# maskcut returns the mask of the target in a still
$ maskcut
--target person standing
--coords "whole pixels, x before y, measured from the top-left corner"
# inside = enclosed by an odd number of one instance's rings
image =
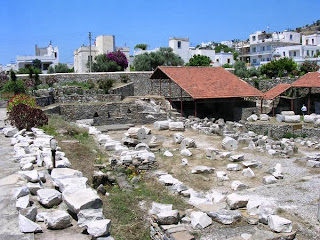
[[[307,107],[303,104],[302,108],[301,109],[301,110],[303,114],[303,116],[306,115],[307,111]]]

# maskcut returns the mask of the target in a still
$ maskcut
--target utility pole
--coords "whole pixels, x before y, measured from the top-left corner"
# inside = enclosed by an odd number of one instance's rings
[[[89,32],[89,72],[91,72],[92,68],[92,63],[91,48],[91,32]]]

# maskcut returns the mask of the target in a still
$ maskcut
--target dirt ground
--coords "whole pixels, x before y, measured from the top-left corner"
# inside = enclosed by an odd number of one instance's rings
[[[290,158],[273,157],[265,153],[256,152],[255,150],[241,149],[246,146],[241,145],[231,154],[244,154],[244,160],[256,160],[262,162],[262,168],[256,168],[252,169],[255,174],[255,178],[250,178],[244,177],[240,171],[227,171],[226,165],[231,162],[227,159],[223,159],[211,160],[205,157],[205,148],[212,147],[224,152],[221,145],[222,137],[214,135],[207,135],[188,129],[182,134],[186,137],[189,137],[195,140],[197,148],[188,149],[194,154],[190,157],[184,157],[180,155],[180,146],[173,143],[173,135],[175,132],[167,130],[163,131],[155,131],[152,124],[145,126],[153,129],[151,134],[156,136],[160,144],[159,150],[155,152],[159,166],[158,170],[163,170],[168,172],[188,186],[197,191],[204,192],[214,190],[224,194],[232,193],[231,184],[233,180],[239,180],[248,185],[249,189],[237,193],[248,196],[251,199],[263,199],[277,207],[280,216],[287,218],[293,222],[294,229],[297,230],[297,239],[320,239],[320,225],[317,219],[317,214],[319,201],[320,185],[320,169],[308,168],[305,162],[298,161],[297,159],[306,154],[318,153],[319,152],[305,147],[298,146],[299,150],[298,154]],[[238,225],[227,228],[219,224],[214,224],[201,232],[201,239],[218,239],[218,232],[229,231],[229,234],[236,236],[240,233],[248,233],[253,231],[253,227],[244,224],[242,227]],[[277,163],[282,164],[284,179],[280,180],[275,184],[267,185],[262,185],[262,177],[268,175],[266,171],[272,167]],[[215,171],[224,171],[228,174],[230,181],[218,182],[215,174],[191,174],[191,169],[198,165],[203,165],[215,168]],[[124,131],[119,131],[115,132],[107,132],[111,137],[118,140],[122,138]],[[174,156],[170,158],[162,156],[165,150],[171,151]],[[188,158],[188,166],[182,166],[181,161],[182,158]]]

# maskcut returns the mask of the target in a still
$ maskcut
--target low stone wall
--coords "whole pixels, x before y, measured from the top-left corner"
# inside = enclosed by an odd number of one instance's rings
[[[50,96],[40,97],[36,97],[36,103],[38,106],[43,107],[50,105],[54,103],[54,99],[52,95]]]
[[[134,85],[133,83],[129,83],[125,85],[120,87],[111,89],[109,92],[112,94],[116,94],[121,96],[121,99],[125,99],[123,98],[130,96],[134,96]]]
[[[91,102],[89,103],[100,102],[116,102],[121,101],[121,97],[120,95],[112,94],[98,94],[96,95],[67,95],[57,96],[56,98],[56,102],[63,103],[68,103],[77,102],[86,103]]]
[[[244,124],[247,129],[261,135],[267,135],[269,130],[272,138],[278,139],[282,138],[285,133],[297,133],[293,131],[293,125],[281,125],[265,124],[261,124],[245,122]]]
[[[167,119],[167,113],[152,113],[153,117],[146,117],[151,114],[142,112],[143,111],[143,107],[136,105],[134,102],[130,103],[119,103],[108,103],[86,104],[64,104],[60,105],[60,114],[65,117],[69,121],[73,121],[83,119],[94,119],[94,125],[115,124],[147,124],[152,123],[156,120],[163,120]]]

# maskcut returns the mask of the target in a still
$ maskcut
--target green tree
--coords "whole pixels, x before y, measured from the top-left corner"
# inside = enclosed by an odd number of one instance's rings
[[[234,72],[235,75],[241,78],[248,78],[249,76],[248,69],[247,71],[246,63],[242,61],[237,61],[236,63],[235,61],[234,67],[235,71]]]
[[[190,57],[188,64],[187,62],[186,66],[210,66],[211,61],[210,57],[202,55],[196,54],[198,55],[194,55],[191,59]]]
[[[316,61],[309,61],[307,60],[301,64],[300,67],[300,71],[304,73],[313,72],[315,72],[319,70],[319,66]]]
[[[54,69],[55,73],[67,73],[69,72],[69,68],[68,68],[67,64],[59,63],[58,64],[54,66]]]
[[[121,71],[121,67],[115,62],[108,59],[106,54],[99,54],[101,55],[97,55],[94,59],[96,61],[93,61],[92,66],[92,71],[95,72],[110,72]],[[89,62],[87,62],[87,66],[89,69]]]
[[[41,71],[41,67],[42,63],[41,60],[37,59],[36,59],[32,61],[32,66],[36,69],[40,69]]]
[[[216,46],[215,47],[214,49],[216,53],[220,53],[222,51],[226,53],[230,52],[233,53],[234,51],[235,50],[231,48],[226,45],[222,44],[220,44]]]
[[[151,71],[155,70],[158,66],[182,66],[184,63],[180,56],[174,53],[172,49],[170,48],[160,48],[159,51],[155,52],[141,54],[136,56],[135,57],[133,65],[135,70],[138,71]]]
[[[55,71],[54,67],[50,65],[48,68],[47,73],[50,74],[55,73]]]
[[[134,48],[135,49],[137,49],[146,50],[148,46],[146,45],[148,44],[141,43],[140,44],[136,44]]]
[[[297,65],[292,59],[286,58],[282,58],[278,60],[274,60],[266,64],[261,66],[260,69],[261,73],[271,78],[274,77],[282,77],[286,75],[293,74],[291,73],[297,69]]]

